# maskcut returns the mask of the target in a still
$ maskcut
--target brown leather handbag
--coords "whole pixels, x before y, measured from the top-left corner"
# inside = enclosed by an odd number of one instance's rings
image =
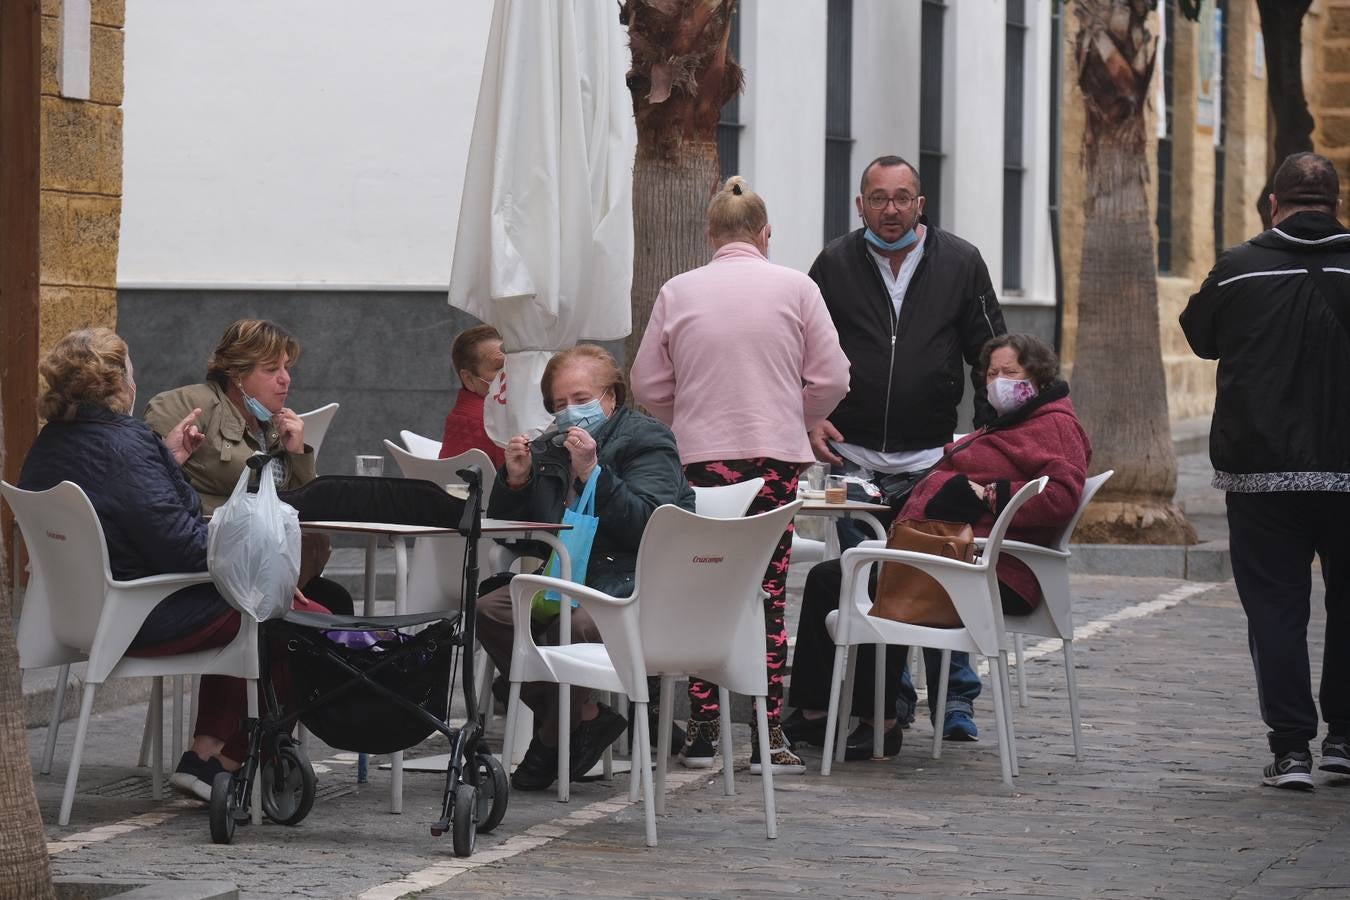
[[[901,563],[886,562],[881,565],[874,602],[869,614],[876,617],[931,627],[958,628],[963,624],[948,593],[933,577],[915,567]],[[977,556],[974,533],[971,524],[922,519],[903,519],[892,523],[886,549],[902,550],[935,555],[966,562],[974,562]]]

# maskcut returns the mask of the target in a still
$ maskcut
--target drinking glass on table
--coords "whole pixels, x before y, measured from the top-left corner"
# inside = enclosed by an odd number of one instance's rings
[[[808,467],[806,474],[807,488],[814,492],[824,492],[826,485],[826,480],[828,473],[828,467],[823,463],[817,462]]]
[[[355,472],[356,476],[375,477],[382,476],[384,460],[383,455],[356,455],[356,461]]]
[[[844,504],[847,499],[847,486],[844,475],[828,475],[826,481],[824,498],[826,503],[833,504]]]

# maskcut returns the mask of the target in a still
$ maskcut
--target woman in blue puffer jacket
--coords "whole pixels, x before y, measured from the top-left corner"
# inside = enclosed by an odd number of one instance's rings
[[[40,492],[68,480],[78,485],[90,499],[104,531],[112,576],[120,581],[159,574],[206,571],[207,565],[207,525],[200,515],[200,500],[179,469],[203,439],[194,421],[201,410],[193,410],[161,440],[144,422],[129,415],[135,399],[134,371],[126,343],[108,328],[76,330],[60,340],[39,367],[47,389],[40,401],[40,413],[47,421],[24,462],[19,487]],[[170,782],[182,792],[208,801],[215,773],[237,768],[246,751],[244,681],[224,676],[202,676],[192,748],[183,755]],[[226,645],[237,635],[240,619],[211,583],[182,589],[163,600],[150,614],[131,644],[130,655],[163,656]]]

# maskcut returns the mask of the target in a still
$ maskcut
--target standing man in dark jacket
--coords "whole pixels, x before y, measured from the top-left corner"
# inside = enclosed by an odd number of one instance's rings
[[[927,222],[917,169],[899,156],[886,155],[873,160],[863,171],[856,208],[865,226],[831,242],[820,252],[809,273],[819,286],[851,366],[850,392],[828,419],[809,434],[816,457],[842,470],[876,478],[897,509],[908,486],[941,459],[943,446],[951,441],[963,392],[963,360],[975,368],[984,342],[1007,331],[986,265],[975,246]],[[972,741],[977,735],[971,711],[981,685],[965,654],[953,653],[944,737]],[[976,426],[996,418],[985,394],[983,373],[972,370]],[[916,694],[906,680],[900,694],[911,708],[901,711],[901,721],[911,717]],[[940,653],[924,653],[931,684],[937,684]],[[870,726],[863,726],[848,740],[871,744]],[[841,527],[841,544],[853,546],[862,534],[846,535]],[[887,736],[886,749],[899,749],[899,735]],[[810,742],[816,735],[808,729],[797,730]]]
[[[1320,770],[1350,775],[1350,388],[1344,363],[1350,358],[1350,234],[1335,217],[1340,205],[1338,177],[1332,162],[1311,152],[1289,155],[1276,172],[1270,197],[1273,228],[1224,253],[1179,319],[1190,345],[1200,357],[1219,360],[1216,405],[1209,439],[1215,487],[1226,491],[1233,574],[1249,623],[1249,643],[1256,671],[1259,702],[1274,760],[1262,773],[1265,785],[1312,789],[1310,743],[1319,729],[1311,688],[1306,634],[1310,611],[1310,569],[1314,553],[1321,560],[1327,618],[1319,705],[1329,730],[1322,746]]]

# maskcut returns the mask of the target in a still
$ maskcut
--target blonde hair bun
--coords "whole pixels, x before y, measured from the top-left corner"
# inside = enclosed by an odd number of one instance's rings
[[[742,176],[734,175],[729,177],[711,199],[708,210],[709,234],[719,244],[735,241],[754,242],[758,234],[768,223],[767,208],[762,198],[752,190]]]

